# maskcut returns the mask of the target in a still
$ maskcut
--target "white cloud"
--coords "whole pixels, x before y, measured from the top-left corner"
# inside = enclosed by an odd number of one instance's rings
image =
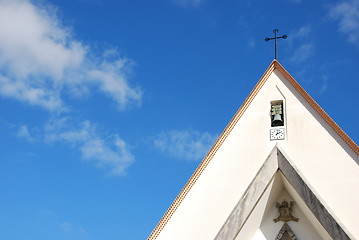
[[[291,39],[304,38],[310,37],[310,35],[312,31],[312,27],[309,25],[305,25],[307,26],[303,26],[298,29],[297,29],[291,33]]]
[[[89,121],[84,121],[77,126],[70,125],[71,119],[64,117],[60,118],[55,118],[49,121],[45,127],[45,141],[50,143],[53,142],[62,142],[66,144],[69,144],[80,151],[83,159],[91,163],[97,167],[102,168],[109,169],[111,175],[121,175],[125,173],[125,169],[134,161],[134,158],[130,151],[129,146],[117,134],[109,137],[103,137],[98,131],[95,125]]]
[[[45,85],[41,86],[41,83],[36,83],[38,79],[34,79],[29,78],[23,79],[13,78],[5,76],[0,76],[0,95],[22,101],[24,101],[32,105],[38,105],[47,109],[52,110],[62,110],[65,108],[61,99],[59,95],[59,91]],[[39,84],[39,86],[35,85]]]
[[[292,62],[302,62],[309,59],[310,57],[314,56],[316,50],[316,46],[314,42],[311,38],[312,31],[312,27],[309,25],[304,25],[306,26],[301,26],[300,28],[292,30],[288,35],[289,35],[288,40],[290,47],[295,49],[292,54],[292,56],[288,59]]]
[[[309,25],[304,25],[306,26],[302,26],[296,29],[291,30],[288,35],[289,36],[287,40],[290,46],[296,46],[296,47],[301,43],[303,44],[308,43],[311,37],[310,35],[312,32],[312,27]]]
[[[328,76],[324,75],[323,74],[322,79],[321,85],[319,89],[319,93],[322,94],[327,90],[329,86],[328,81]]]
[[[69,28],[63,27],[56,15],[54,7],[36,6],[28,0],[0,0],[0,94],[4,96],[40,106],[50,110],[60,111],[65,109],[67,104],[63,97],[64,93],[80,95],[96,87],[117,103],[120,109],[124,109],[130,104],[140,104],[142,94],[140,89],[130,86],[126,72],[131,66],[131,60],[118,56],[114,57],[96,56],[89,47],[73,37]]]
[[[123,174],[125,169],[129,164],[133,162],[133,157],[129,150],[128,145],[116,135],[111,138],[110,142],[105,140],[98,137],[89,140],[84,142],[81,148],[83,158],[92,162],[99,167],[105,167],[110,166],[111,170],[111,174],[115,175],[119,175]]]
[[[250,48],[254,48],[256,45],[256,43],[254,39],[252,38],[251,37],[248,41],[248,45]]]
[[[79,226],[78,230],[80,234],[85,234],[86,232],[84,228],[80,227]]]
[[[306,60],[310,57],[314,55],[315,51],[315,45],[312,43],[307,43],[302,45],[297,49],[296,49],[290,59],[290,61],[298,63],[302,62]]]
[[[88,78],[98,83],[101,90],[106,93],[114,100],[118,103],[120,109],[124,109],[130,102],[137,103],[141,103],[141,92],[139,89],[131,88],[127,82],[125,73],[132,62],[131,60],[122,58],[112,62],[107,61],[103,61],[96,69],[93,69],[88,72]]]
[[[333,19],[338,21],[339,29],[339,31],[347,35],[349,43],[350,42],[356,44],[359,46],[358,42],[359,40],[359,0],[349,0],[347,1],[343,1],[332,6],[329,10],[329,16]]]
[[[62,231],[73,234],[78,235],[78,234],[82,235],[86,233],[85,229],[83,227],[79,227],[73,226],[75,225],[67,221],[63,221],[63,222],[59,224],[59,225],[62,230]]]
[[[197,131],[189,130],[180,131],[176,130],[166,132],[162,132],[152,139],[154,147],[170,157],[180,158],[188,160],[199,160],[203,158],[210,149],[214,143],[217,137],[206,132],[202,133]]]
[[[60,225],[60,226],[63,231],[67,232],[71,232],[73,228],[72,229],[72,224],[66,221],[64,222]]]
[[[27,126],[25,125],[21,125],[23,126],[20,126],[17,132],[17,136],[21,138],[23,138],[30,142],[33,142],[35,140],[33,136],[31,135]]]

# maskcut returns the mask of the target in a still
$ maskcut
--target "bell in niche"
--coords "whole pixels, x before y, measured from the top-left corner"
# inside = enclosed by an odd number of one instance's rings
[[[272,121],[271,126],[273,127],[280,126],[284,126],[284,123],[282,117],[282,104],[280,103],[276,103],[278,104],[273,104],[272,107],[271,112],[272,110]]]
[[[272,121],[272,125],[273,127],[278,126],[283,126],[283,122],[282,118],[280,114],[275,114]]]

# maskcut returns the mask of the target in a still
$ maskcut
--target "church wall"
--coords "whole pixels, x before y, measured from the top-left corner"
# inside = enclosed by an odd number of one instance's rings
[[[288,84],[284,85],[285,79],[279,72],[275,71],[283,81],[276,81],[276,83],[286,96],[287,124],[287,137],[285,144],[279,143],[303,175],[302,177],[310,184],[313,191],[331,213],[341,220],[344,229],[350,229],[352,236],[359,239],[359,230],[356,217],[359,212],[359,193],[357,184],[352,183],[359,183],[359,174],[358,157],[343,141],[309,105],[299,94],[291,95],[289,90],[295,93],[294,88]]]
[[[290,187],[289,183],[283,184],[283,179],[286,179],[278,172],[275,177],[270,183],[248,218],[244,226],[240,230],[240,231],[234,240],[274,240],[283,226],[284,222],[282,221],[274,222],[274,219],[279,216],[279,212],[276,206],[277,201],[280,205],[285,199],[288,203],[293,200],[292,215],[296,218],[298,218],[298,222],[292,221],[287,222],[290,228],[295,235],[297,239],[326,240],[332,239],[316,219],[297,194],[293,194],[295,190]],[[290,194],[288,190],[292,190]]]
[[[261,93],[259,93],[219,149],[203,173],[169,221],[157,239],[213,239],[216,235],[221,227],[252,180],[270,152],[272,148],[269,144],[269,134],[266,124],[270,124],[268,105],[261,104],[265,96]]]
[[[313,224],[313,218],[309,219],[307,215],[303,212],[301,208],[298,204],[301,200],[292,196],[283,188],[279,195],[275,197],[274,201],[268,201],[267,207],[269,211],[265,215],[262,221],[261,225],[260,230],[266,240],[274,240],[278,234],[284,223],[285,222],[280,221],[275,223],[273,219],[279,216],[278,209],[274,206],[276,206],[276,202],[281,203],[285,200],[288,202],[294,201],[293,210],[293,216],[299,219],[298,222],[290,221],[287,223],[297,238],[298,239],[323,240],[331,240],[330,236],[327,234],[323,228],[315,228],[316,225]]]
[[[275,145],[279,144],[293,162],[292,165],[297,167],[316,195],[336,218],[341,220],[344,229],[350,229],[352,235],[359,240],[359,229],[354,218],[359,212],[359,192],[356,185],[351,183],[359,183],[359,169],[353,158],[357,157],[343,142],[311,108],[299,94],[293,95],[295,91],[291,84],[281,82],[286,81],[276,69],[253,100],[213,157],[205,169],[169,220],[157,239],[167,240],[186,239],[206,240],[214,238],[264,162],[266,158]],[[283,100],[285,109],[285,140],[270,141],[269,135],[270,123],[270,101]]]

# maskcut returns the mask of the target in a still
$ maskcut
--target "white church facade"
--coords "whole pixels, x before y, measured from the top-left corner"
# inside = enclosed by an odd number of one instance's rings
[[[281,65],[278,61],[274,60],[194,173],[151,234],[148,239],[169,240],[252,240],[274,240],[359,239],[359,148],[350,138],[319,106]]]

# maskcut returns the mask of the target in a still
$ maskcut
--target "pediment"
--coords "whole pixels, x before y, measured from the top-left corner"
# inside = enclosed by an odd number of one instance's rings
[[[329,239],[356,239],[359,235],[356,216],[359,210],[358,204],[359,198],[357,187],[359,180],[359,148],[319,106],[277,61],[273,61],[208,153],[190,178],[151,234],[148,239],[235,239],[249,227],[254,225],[250,222],[265,216],[264,212],[258,212],[261,204],[271,209],[276,205],[264,200],[266,196],[274,196],[273,192],[278,184],[289,194],[315,227]],[[283,127],[272,126],[274,118],[271,110],[281,104],[280,118],[284,123]],[[296,230],[289,221],[288,225],[295,232]],[[278,225],[276,235],[282,225]],[[346,200],[346,205],[341,203]]]
[[[216,236],[216,240],[230,240],[248,239],[253,235],[253,231],[257,228],[259,232],[256,239],[282,239],[287,239],[277,237],[281,236],[280,232],[286,229],[290,229],[290,224],[296,226],[296,221],[289,221],[287,227],[282,224],[286,221],[280,221],[276,222],[273,216],[277,213],[276,204],[286,200],[295,202],[295,208],[300,217],[304,223],[297,229],[312,229],[312,231],[319,238],[311,237],[311,239],[350,239],[350,238],[335,218],[329,212],[326,207],[316,196],[288,159],[276,145],[268,157],[256,176],[248,187],[244,195],[239,201],[226,221]],[[291,240],[296,235],[293,230],[283,231],[284,237],[292,237]]]

